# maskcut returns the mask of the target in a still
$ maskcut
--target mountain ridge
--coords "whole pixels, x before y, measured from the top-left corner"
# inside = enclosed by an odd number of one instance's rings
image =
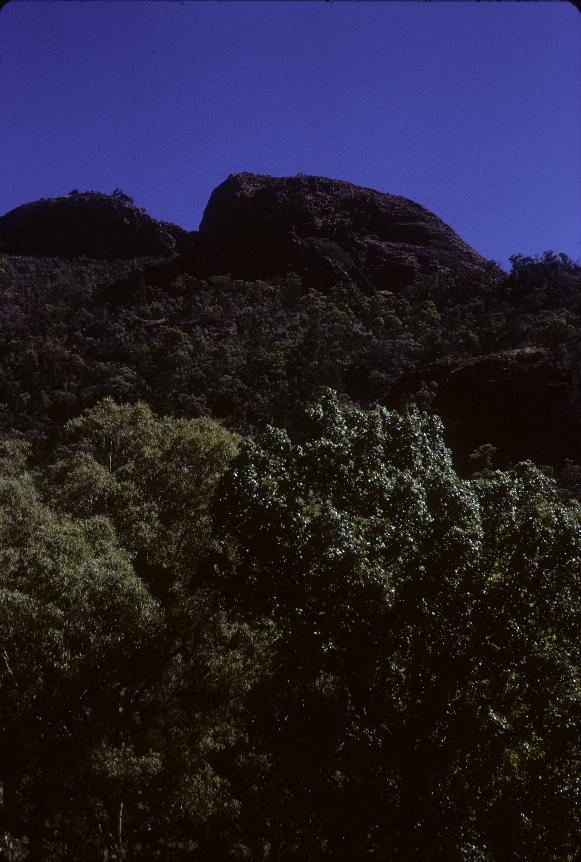
[[[65,201],[68,216],[98,202],[104,216],[97,239],[108,256],[93,258],[79,252],[71,259],[57,255],[51,239],[66,236],[62,221],[54,234],[35,234],[44,256],[3,255],[0,265],[0,431],[25,433],[43,453],[58,439],[58,426],[106,394],[125,402],[143,399],[159,412],[186,416],[211,415],[250,435],[269,422],[294,428],[304,403],[316,397],[319,386],[329,386],[363,406],[378,404],[397,409],[409,400],[442,416],[458,464],[470,471],[472,453],[485,444],[498,448],[499,467],[525,457],[560,468],[567,458],[581,464],[581,400],[577,374],[581,357],[581,267],[566,257],[548,252],[536,259],[515,255],[508,274],[470,248],[434,214],[414,202],[340,181],[314,177],[277,178],[244,173],[232,175],[213,192],[198,231],[190,232],[151,219],[120,191],[108,197],[94,192],[41,202],[45,220]],[[97,241],[88,231],[75,236]]]
[[[39,200],[21,205],[0,217],[0,249],[5,253],[38,256],[110,258],[165,257],[184,256],[184,270],[195,274],[229,273],[235,277],[256,279],[296,271],[314,285],[329,284],[341,277],[371,291],[410,284],[419,274],[452,269],[474,274],[495,266],[474,250],[434,213],[412,200],[340,180],[314,176],[279,177],[243,172],[231,175],[211,192],[198,231],[189,232],[178,226],[151,218],[118,189],[111,195],[95,192],[73,192],[66,196]]]

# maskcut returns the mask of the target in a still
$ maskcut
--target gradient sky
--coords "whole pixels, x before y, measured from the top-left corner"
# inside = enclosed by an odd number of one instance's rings
[[[314,174],[343,179],[410,198],[436,212],[479,252],[505,265],[511,253],[538,254],[548,248],[581,258],[581,14],[567,3],[147,2],[54,2],[10,2],[0,13],[0,214],[26,201],[65,194],[74,188],[109,192],[119,186],[155,217],[196,229],[211,190],[231,173],[245,170],[275,175]]]

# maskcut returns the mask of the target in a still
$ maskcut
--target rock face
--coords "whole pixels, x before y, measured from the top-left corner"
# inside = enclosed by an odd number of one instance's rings
[[[232,276],[253,280],[293,271],[301,274],[306,285],[320,286],[347,279],[366,289],[393,289],[411,282],[418,273],[449,269],[473,275],[492,265],[466,244],[439,217],[410,200],[326,178],[307,176],[280,178],[241,172],[231,176],[211,194],[198,232],[189,233],[179,227],[152,219],[123,193],[72,192],[68,196],[36,201],[19,207],[0,217],[0,253],[53,257],[130,258],[184,255],[178,269],[207,275],[229,272]]]
[[[417,273],[446,268],[475,273],[492,265],[460,239],[451,228],[427,209],[407,199],[356,186],[347,182],[312,176],[278,178],[248,173],[233,174],[213,192],[205,211],[195,243],[202,266],[207,272],[229,272],[236,276],[251,279],[294,270],[320,283],[346,277],[373,289],[389,288],[410,282]]]
[[[85,256],[98,259],[109,258],[114,259],[172,255],[186,232],[182,228],[153,219],[135,205],[129,197],[119,192],[110,195],[94,192],[73,192],[67,196],[41,200],[21,206],[0,217],[0,252],[17,255],[44,256],[70,258]]]
[[[563,456],[563,452],[576,461],[581,460],[581,413],[567,396],[568,388],[562,373],[545,349],[540,347],[525,347],[486,355],[441,360],[428,368],[418,369],[399,385],[402,392],[415,390],[420,380],[431,382],[436,393],[432,408],[444,421],[447,441],[463,470],[470,467],[468,456],[481,445],[493,442],[499,450],[499,466],[529,458],[540,464],[556,464]]]

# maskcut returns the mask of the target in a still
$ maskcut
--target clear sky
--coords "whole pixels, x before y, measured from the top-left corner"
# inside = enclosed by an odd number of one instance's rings
[[[338,178],[410,198],[436,212],[479,252],[505,265],[511,253],[537,254],[548,248],[581,258],[581,14],[569,3],[227,2],[10,2],[0,13],[0,214],[26,201],[87,189],[109,192],[119,186],[154,216],[196,229],[210,193],[230,173],[245,170],[276,175],[315,174]]]

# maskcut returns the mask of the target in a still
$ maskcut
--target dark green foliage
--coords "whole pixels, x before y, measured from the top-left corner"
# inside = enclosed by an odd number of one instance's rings
[[[549,252],[540,258],[514,257],[509,276],[490,269],[468,278],[440,268],[399,290],[365,291],[329,271],[323,280],[287,275],[261,282],[191,275],[189,259],[106,260],[2,257],[0,275],[0,835],[14,836],[20,857],[51,862],[119,860],[298,862],[355,862],[372,857],[392,862],[572,862],[577,853],[574,813],[579,771],[574,722],[578,708],[579,508],[571,499],[581,495],[580,267]],[[310,249],[350,269],[350,262],[337,244],[311,237]],[[352,399],[348,408],[329,391],[305,415],[303,407],[326,384]],[[111,199],[120,212],[135,206],[119,189]],[[440,421],[413,406],[445,414],[447,450]],[[548,466],[510,465],[525,456]],[[242,440],[210,417],[254,438]],[[378,403],[401,410],[360,410]]]
[[[257,739],[262,758],[261,826],[282,859],[321,858],[355,860],[369,857],[409,860],[566,860],[574,857],[577,759],[575,716],[579,703],[574,671],[578,664],[579,587],[581,536],[578,507],[560,504],[554,485],[529,463],[470,482],[456,477],[436,420],[411,411],[401,416],[380,409],[370,413],[342,408],[330,393],[309,415],[308,431],[299,446],[282,431],[269,430],[255,442],[243,443],[239,457],[222,482],[216,505],[218,533],[224,537],[224,551],[215,564],[234,609],[245,617],[272,617],[279,629],[274,675],[255,702]]]
[[[196,561],[210,540],[208,510],[213,484],[235,451],[235,439],[210,420],[157,420],[144,404],[121,408],[108,400],[69,425],[79,450],[52,470],[48,490],[52,506],[42,503],[22,463],[7,464],[0,480],[0,796],[0,827],[26,843],[32,859],[68,859],[185,858],[185,846],[213,848],[212,822],[236,815],[227,780],[214,769],[213,759],[232,746],[243,731],[242,698],[262,665],[257,659],[267,632],[229,623],[209,594],[195,584]],[[3,456],[19,452],[22,446],[5,442]]]
[[[271,422],[293,429],[300,427],[302,405],[324,385],[331,385],[365,406],[379,402],[396,407],[410,399],[445,416],[454,452],[465,469],[470,469],[469,454],[483,444],[497,445],[499,465],[528,456],[561,469],[565,458],[581,463],[579,365],[581,361],[579,329],[580,268],[567,259],[548,254],[539,260],[515,259],[515,271],[503,281],[496,272],[465,280],[443,273],[420,277],[404,292],[366,294],[352,284],[338,283],[324,290],[306,289],[298,278],[289,275],[270,282],[241,282],[222,275],[204,280],[141,262],[76,262],[7,257],[0,278],[2,301],[0,339],[2,430],[25,432],[40,455],[60,442],[60,423],[107,395],[123,400],[146,400],[155,410],[189,417],[212,414],[245,434]]]
[[[70,450],[36,484],[26,469],[27,443],[5,439],[0,452],[0,826],[23,858],[55,862],[134,860],[293,862],[300,859],[357,861],[365,859],[518,862],[575,858],[576,711],[581,540],[579,504],[560,501],[554,483],[529,463],[502,474],[486,466],[479,479],[459,479],[444,444],[440,420],[412,409],[402,413],[343,406],[330,391],[303,418],[300,443],[271,426],[255,441],[236,438],[212,420],[158,418],[145,404],[119,405],[108,398],[69,423],[64,436]]]

